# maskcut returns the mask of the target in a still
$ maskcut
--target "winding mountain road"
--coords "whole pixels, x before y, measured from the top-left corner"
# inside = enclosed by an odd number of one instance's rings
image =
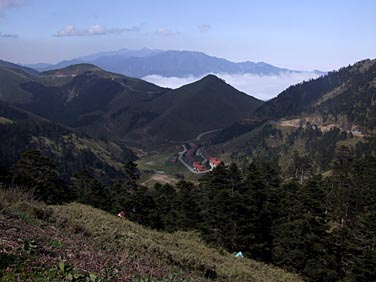
[[[186,152],[187,152],[187,148],[185,144],[182,145],[183,149],[182,151],[178,152],[178,160],[191,172],[195,174],[203,174],[208,172],[212,170],[212,167],[211,169],[199,172],[194,170],[190,165],[185,162],[183,158]],[[222,127],[221,129],[217,129],[209,131],[204,132],[200,134],[194,139],[183,142],[181,143],[186,143],[194,141],[199,141],[203,136],[222,130]],[[196,152],[196,156],[200,156],[206,163],[208,160],[201,152],[202,147],[200,148],[198,148]]]

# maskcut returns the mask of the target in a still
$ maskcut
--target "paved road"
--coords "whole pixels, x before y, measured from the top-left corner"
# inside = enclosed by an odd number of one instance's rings
[[[223,129],[224,128],[219,128],[221,129],[217,129],[205,132],[200,134],[193,140],[190,141],[199,141],[203,136],[219,131]]]
[[[195,138],[190,140],[182,141],[164,140],[170,143],[178,144],[182,144],[187,143],[194,141],[198,141],[204,136],[215,132],[218,131],[222,130],[224,128],[219,128],[221,129],[217,129],[208,131],[201,133]]]
[[[191,172],[197,174],[203,174],[208,172],[212,170],[212,169],[207,170],[199,172],[195,171],[190,165],[185,162],[183,158],[185,153],[187,152],[187,148],[186,148],[185,144],[182,145],[183,149],[183,150],[178,153],[178,160]],[[203,136],[222,130],[222,127],[221,129],[217,129],[201,133],[195,139],[186,141],[183,143],[187,143],[193,141],[199,141]],[[204,160],[203,163],[207,162],[208,160],[201,152],[201,150],[203,147],[199,148],[198,148],[196,152],[196,156],[199,156]]]
[[[187,151],[187,149],[185,145],[182,145],[183,149],[183,150],[178,153],[178,159],[189,171],[193,173],[198,174],[206,173],[207,171],[202,172],[198,172],[194,170],[191,166],[184,161],[183,157],[184,155]]]

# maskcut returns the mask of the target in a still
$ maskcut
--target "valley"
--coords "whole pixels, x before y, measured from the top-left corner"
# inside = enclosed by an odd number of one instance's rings
[[[68,0],[62,1],[0,0],[0,282],[346,282],[376,282],[376,1],[317,0],[313,1],[143,1]]]

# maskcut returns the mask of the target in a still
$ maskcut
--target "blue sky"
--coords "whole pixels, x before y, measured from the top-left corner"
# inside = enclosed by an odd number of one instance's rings
[[[376,1],[322,0],[310,1],[263,1],[179,0],[121,0],[96,1],[92,0],[59,1],[51,0],[0,0],[0,59],[21,63],[33,63],[42,62],[55,63],[59,61],[97,52],[126,48],[130,49],[149,48],[203,51],[208,54],[236,61],[264,61],[275,65],[292,69],[307,70],[317,69],[326,70],[336,69],[362,59],[376,57]]]

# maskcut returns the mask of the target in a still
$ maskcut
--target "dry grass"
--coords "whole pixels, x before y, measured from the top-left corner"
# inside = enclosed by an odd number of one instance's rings
[[[211,248],[205,245],[195,233],[189,232],[178,232],[171,234],[153,231],[123,219],[112,216],[107,213],[84,205],[76,204],[72,204],[65,206],[54,206],[53,208],[56,222],[70,225],[75,222],[79,222],[90,233],[96,244],[112,250],[121,250],[126,253],[133,252],[137,254],[141,257],[148,256],[155,256],[160,260],[179,267],[188,272],[201,272],[204,276],[226,281],[240,282],[249,281],[266,281],[270,282],[277,281],[303,281],[297,276],[286,272],[278,268],[248,259],[242,259],[236,258],[231,254]]]
[[[30,202],[33,201],[33,193],[29,191],[27,191],[23,188],[18,186],[4,186],[0,182],[0,211],[9,207],[17,203],[22,201],[26,201]]]
[[[271,282],[284,281],[303,281],[296,275],[288,273],[278,268],[248,259],[240,259],[224,251],[211,248],[205,245],[195,232],[177,232],[172,234],[154,231],[131,222],[123,218],[119,218],[97,209],[76,203],[62,206],[47,206],[30,200],[32,195],[25,194],[17,187],[0,190],[0,200],[2,207],[0,211],[0,255],[17,258],[17,263],[10,264],[4,269],[5,273],[26,273],[46,273],[46,269],[56,266],[61,261],[71,265],[75,269],[99,275],[105,281],[172,281],[188,282],[193,281],[230,281],[234,282],[259,281]],[[25,252],[25,246],[29,247],[29,242],[36,246],[33,255]]]

